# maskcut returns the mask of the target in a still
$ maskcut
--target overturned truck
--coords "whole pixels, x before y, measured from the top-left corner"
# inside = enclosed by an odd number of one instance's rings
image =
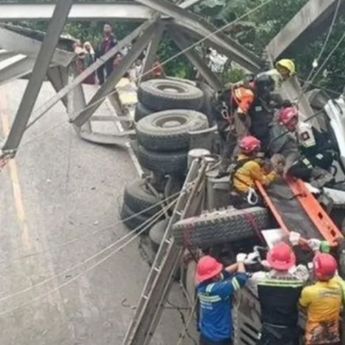
[[[139,182],[126,187],[122,217],[130,228],[140,230],[140,225],[167,204],[163,201],[178,196],[176,208],[166,210],[151,229],[150,234],[157,253],[151,264],[151,271],[143,291],[136,314],[123,344],[139,344],[142,339],[150,339],[154,328],[158,321],[163,304],[176,270],[180,269],[190,301],[195,301],[195,285],[194,280],[195,262],[200,252],[209,252],[225,264],[234,262],[237,252],[252,252],[254,247],[267,248],[272,242],[272,236],[287,237],[289,231],[299,232],[305,240],[315,238],[327,240],[332,245],[332,252],[338,261],[341,275],[345,275],[345,247],[344,243],[345,205],[344,163],[345,159],[344,144],[345,123],[343,116],[345,109],[344,99],[326,100],[318,113],[318,129],[307,123],[301,123],[301,137],[320,133],[330,141],[329,147],[335,152],[332,170],[334,181],[328,185],[319,189],[299,180],[282,179],[269,187],[257,186],[264,203],[262,207],[257,206],[239,210],[229,205],[229,176],[219,177],[219,158],[216,154],[218,133],[200,112],[201,106],[192,110],[157,109],[161,113],[146,114],[136,124],[137,142],[133,145],[143,168],[150,172]],[[255,291],[248,287],[241,293],[238,305],[234,310],[236,344],[255,345],[260,327],[260,309]],[[150,153],[143,157],[143,148],[138,149],[138,144]],[[300,321],[303,329],[304,319],[302,314]],[[309,252],[302,244],[302,251]]]
[[[289,178],[280,180],[267,187],[257,184],[257,188],[263,201],[263,207],[252,207],[238,210],[228,205],[229,185],[229,177],[218,178],[217,164],[210,167],[205,175],[205,202],[200,214],[180,220],[172,226],[175,242],[186,249],[198,248],[211,253],[225,264],[234,262],[237,252],[251,252],[254,246],[268,247],[274,243],[275,239],[287,239],[290,230],[300,233],[303,239],[315,238],[327,241],[331,246],[331,253],[337,258],[340,276],[345,279],[345,223],[344,142],[345,124],[343,115],[345,110],[344,97],[338,99],[325,101],[322,108],[318,112],[322,118],[319,122],[321,129],[332,142],[336,158],[333,165],[334,182],[318,189],[303,181]],[[255,291],[249,287],[241,295],[238,307],[234,309],[235,317],[235,344],[255,345],[260,328],[260,309]],[[308,255],[309,250],[302,240],[300,245],[301,249],[299,260],[303,262],[303,254]],[[301,125],[301,134],[310,133],[310,125],[306,126]],[[304,327],[305,318],[301,312],[300,327]]]

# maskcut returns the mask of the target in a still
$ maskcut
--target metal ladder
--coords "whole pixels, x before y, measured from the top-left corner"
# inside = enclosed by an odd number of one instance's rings
[[[199,185],[202,180],[208,164],[207,160],[195,159],[192,163],[181,192],[178,198],[177,203],[164,235],[163,239],[152,266],[142,292],[136,311],[135,315],[128,329],[122,345],[149,345],[161,315],[164,302],[167,295],[170,289],[173,275],[179,264],[184,252],[183,248],[175,245],[172,235],[172,225],[177,221],[184,218],[190,208]]]

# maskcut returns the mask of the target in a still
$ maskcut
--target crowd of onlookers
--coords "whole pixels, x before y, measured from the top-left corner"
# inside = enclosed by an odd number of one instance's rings
[[[74,44],[73,49],[77,56],[76,65],[76,71],[78,75],[118,44],[113,28],[110,24],[105,24],[103,30],[103,37],[102,41],[95,49],[90,42],[86,42],[82,43],[79,39]],[[97,71],[97,72],[90,75],[84,80],[84,83],[89,84],[97,84],[102,85],[106,79],[110,76],[112,72],[118,68],[126,55],[131,48],[131,43],[118,51],[115,55],[101,66]],[[138,58],[128,71],[123,75],[136,84],[143,72],[143,58]],[[165,76],[164,71],[157,57],[156,60],[150,70],[150,77],[155,78],[160,78]]]

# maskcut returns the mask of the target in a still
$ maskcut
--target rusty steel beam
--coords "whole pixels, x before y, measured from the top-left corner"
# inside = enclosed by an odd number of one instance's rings
[[[43,82],[52,59],[62,31],[64,27],[66,19],[74,0],[60,0],[56,5],[53,16],[48,26],[47,33],[41,46],[29,81],[14,120],[9,134],[2,148],[2,156],[14,157],[24,134],[27,125],[31,115]]]
[[[286,25],[272,40],[267,46],[266,49],[269,55],[274,59],[276,59],[280,56],[292,46],[297,44],[304,40],[306,36],[316,30],[319,30],[322,23],[330,20],[337,4],[338,0],[309,0],[308,2]],[[342,0],[343,4],[344,0]]]

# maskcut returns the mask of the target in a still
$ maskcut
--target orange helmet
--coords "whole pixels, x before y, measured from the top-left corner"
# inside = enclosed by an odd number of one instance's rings
[[[244,154],[252,154],[259,151],[261,147],[261,142],[256,137],[252,136],[246,136],[240,141],[239,146],[241,150]]]
[[[221,273],[223,269],[223,265],[214,258],[208,255],[203,257],[202,257],[198,262],[196,270],[196,282],[201,283],[205,281],[215,277]]]

